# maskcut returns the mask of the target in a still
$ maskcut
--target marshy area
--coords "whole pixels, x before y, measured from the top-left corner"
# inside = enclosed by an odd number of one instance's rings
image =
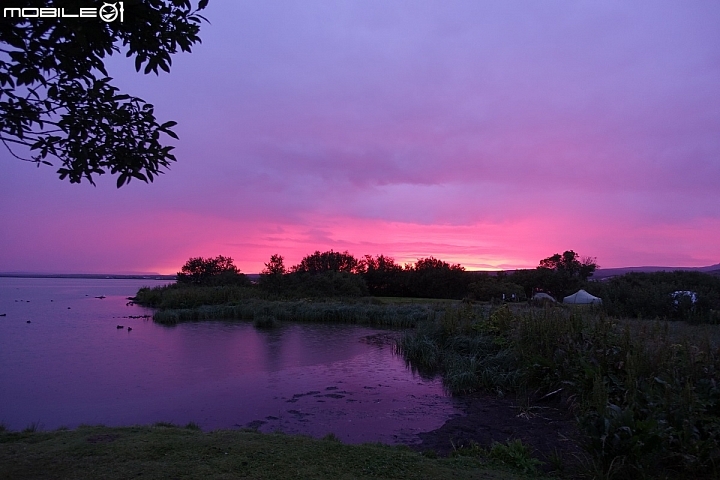
[[[441,374],[446,390],[467,401],[466,416],[452,420],[434,436],[426,434],[421,448],[430,448],[442,454],[486,454],[493,442],[517,441],[538,462],[527,470],[603,478],[645,477],[650,478],[717,477],[720,454],[720,391],[717,386],[720,365],[720,330],[718,326],[660,319],[620,318],[608,315],[607,308],[595,306],[534,305],[524,302],[513,303],[381,298],[316,298],[297,300],[255,298],[245,287],[167,287],[140,291],[135,301],[164,308],[155,312],[154,321],[166,324],[221,318],[254,321],[257,328],[271,328],[280,322],[320,322],[360,324],[402,329],[395,343],[409,367],[423,375]],[[493,432],[505,438],[487,438],[493,424],[502,426]],[[506,419],[493,418],[505,409]]]

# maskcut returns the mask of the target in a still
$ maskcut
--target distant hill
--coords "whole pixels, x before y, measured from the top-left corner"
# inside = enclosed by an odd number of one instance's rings
[[[174,275],[146,274],[51,274],[35,273],[13,272],[0,272],[0,277],[29,278],[74,278],[97,279],[141,279],[164,280],[175,280],[176,276]]]
[[[16,272],[0,272],[0,277],[29,278],[74,278],[97,279],[139,279],[162,280],[176,280],[176,275],[163,275],[155,273],[114,274],[64,274],[42,273]],[[260,279],[260,274],[245,274],[251,281],[256,282]]]
[[[696,271],[720,276],[720,264],[710,265],[712,266],[700,267],[673,267],[651,266],[629,267],[598,269],[591,278],[596,280],[618,276],[633,272],[648,273],[664,271],[672,272],[677,270],[688,271]]]
[[[0,277],[31,278],[77,278],[100,279],[141,279],[164,280],[175,280],[177,275],[162,275],[154,273],[122,274],[55,274],[39,273],[17,272],[0,272]],[[633,272],[649,273],[663,271],[671,272],[676,270],[691,271],[697,271],[713,275],[720,276],[720,264],[716,264],[711,266],[699,267],[674,267],[652,266],[626,267],[598,269],[591,278],[593,280],[600,280]],[[498,274],[498,271],[470,271],[468,272],[477,275],[487,274],[494,276]],[[253,282],[258,282],[261,274],[245,274]],[[508,270],[504,272],[510,274],[516,270]]]

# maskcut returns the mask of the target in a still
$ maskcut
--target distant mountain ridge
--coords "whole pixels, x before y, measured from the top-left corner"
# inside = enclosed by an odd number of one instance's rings
[[[174,275],[146,274],[55,274],[37,273],[15,272],[0,272],[0,277],[29,278],[73,278],[96,279],[142,279],[165,280],[175,280],[176,276]]]
[[[591,279],[600,279],[627,274],[632,272],[649,273],[664,271],[670,272],[678,270],[687,271],[696,271],[720,276],[720,263],[714,265],[702,267],[674,267],[652,266],[627,267],[609,268],[596,270]]]
[[[175,280],[177,275],[163,275],[155,273],[106,274],[55,274],[23,272],[0,272],[0,277],[33,278],[79,278],[102,279],[143,279],[166,280]],[[622,275],[633,272],[646,273],[650,273],[664,271],[670,272],[678,270],[687,271],[695,271],[720,276],[720,263],[702,267],[677,267],[655,266],[622,267],[612,268],[601,268],[596,270],[590,279],[599,280]],[[251,274],[245,274],[252,282],[256,282],[260,279],[260,274]],[[494,271],[469,271],[478,274],[486,274],[495,275],[500,272]],[[516,270],[506,270],[505,273],[510,274]]]

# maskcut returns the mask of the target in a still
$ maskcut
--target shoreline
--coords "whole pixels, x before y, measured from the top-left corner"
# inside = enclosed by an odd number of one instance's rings
[[[459,450],[472,448],[473,444],[488,449],[494,442],[503,443],[513,440],[521,440],[523,444],[531,447],[535,456],[548,465],[556,459],[561,458],[565,467],[576,464],[578,457],[583,455],[580,444],[580,434],[575,419],[565,406],[556,401],[528,406],[517,405],[513,397],[502,398],[486,392],[470,394],[456,398],[464,413],[450,418],[438,429],[418,434],[422,443],[407,446],[416,451],[421,452],[431,450],[442,456],[448,456]]]

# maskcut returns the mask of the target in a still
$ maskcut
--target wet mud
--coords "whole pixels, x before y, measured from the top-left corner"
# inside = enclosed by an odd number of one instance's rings
[[[443,426],[435,430],[418,434],[422,442],[409,446],[418,451],[433,451],[442,456],[451,455],[454,450],[468,448],[473,442],[487,449],[494,441],[503,443],[509,440],[520,439],[523,443],[532,447],[537,458],[547,463],[553,458],[561,458],[566,466],[576,465],[583,454],[579,445],[580,437],[574,417],[563,404],[554,402],[524,406],[510,398],[501,398],[495,395],[479,393],[456,398],[456,406],[463,412],[449,419]]]

